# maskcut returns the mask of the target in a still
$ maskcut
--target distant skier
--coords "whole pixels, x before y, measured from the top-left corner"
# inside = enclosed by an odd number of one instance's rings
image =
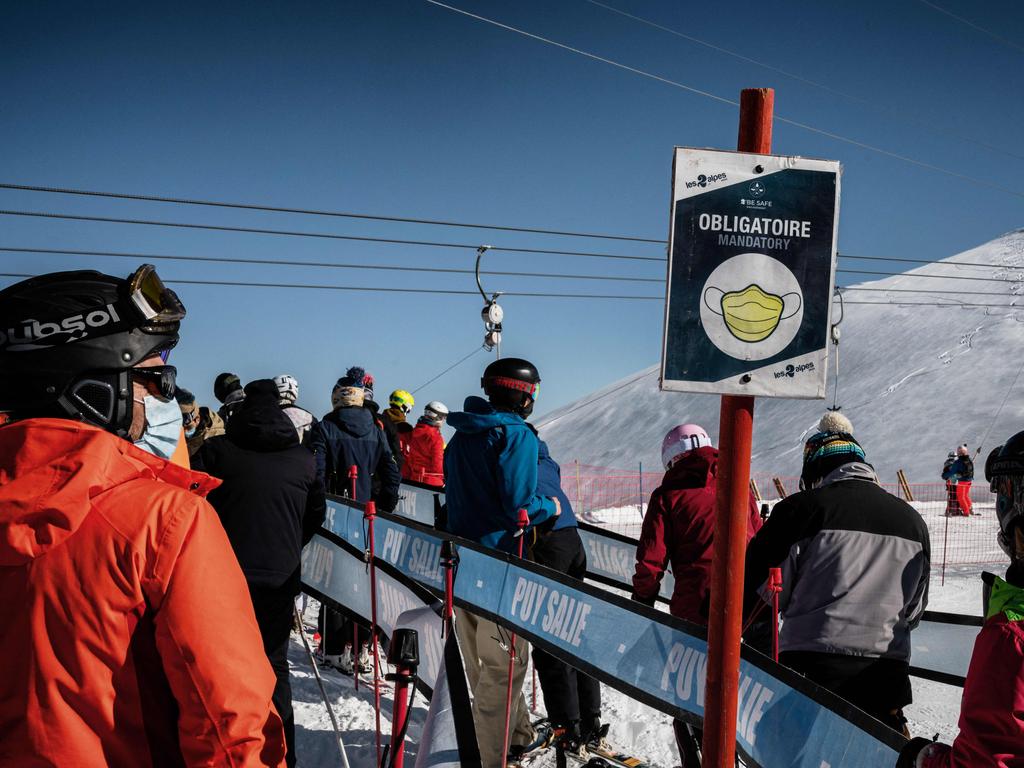
[[[962,697],[958,736],[950,746],[919,737],[910,741],[900,755],[896,768],[976,768],[982,766],[997,768],[1018,768],[1024,765],[1024,432],[1019,432],[992,452],[986,462],[985,475],[996,498],[996,510],[999,524],[998,543],[1011,559],[1004,580],[986,573],[991,589],[985,608],[986,621],[976,639]]]
[[[381,411],[379,405],[374,399],[374,378],[368,371],[364,376],[363,382],[364,394],[364,407],[370,411],[377,426],[383,431],[398,469],[402,470],[405,459],[403,447],[399,437],[399,433],[395,422]],[[379,491],[379,484],[375,484],[373,492]]]
[[[970,516],[972,512],[972,504],[970,495],[974,474],[974,467],[968,447],[965,443],[957,448],[957,456],[951,470],[956,481],[956,496],[959,508],[964,516]]]
[[[438,487],[444,487],[444,470],[443,466],[444,442],[440,429],[449,415],[449,409],[439,401],[431,401],[427,405],[417,424],[404,440],[405,461],[402,467],[402,478]]]
[[[456,431],[444,455],[448,531],[507,553],[516,553],[518,513],[523,508],[529,513],[532,525],[540,524],[559,513],[559,501],[539,495],[537,488],[539,449],[537,434],[524,420],[532,413],[540,377],[535,365],[520,358],[504,358],[487,365],[481,383],[488,400],[473,396],[466,398],[463,412],[452,413],[447,421]],[[502,766],[507,750],[528,746],[535,738],[522,690],[527,667],[528,644],[520,638],[513,669],[510,744],[503,743],[509,653],[500,640],[504,632],[492,621],[458,609],[456,628],[465,659],[467,676],[474,696],[473,709],[476,731],[484,768]]]
[[[672,428],[664,437],[661,449],[662,462],[666,471],[661,484],[652,493],[647,509],[637,550],[635,572],[633,579],[633,599],[654,606],[664,573],[670,562],[675,581],[670,607],[671,614],[697,624],[708,623],[702,609],[710,591],[710,574],[714,548],[713,539],[716,515],[716,477],[718,453],[706,431],[696,424],[686,424]],[[681,720],[674,720],[674,727],[682,768],[694,768],[700,764],[698,754],[702,735],[701,730]],[[751,493],[747,513],[747,542],[761,527],[762,523],[756,502]]]
[[[780,634],[780,662],[841,696],[898,732],[906,732],[902,708],[912,701],[909,667],[911,630],[918,625],[927,603],[930,562],[930,542],[927,526],[912,506],[883,490],[859,443],[853,438],[851,422],[834,411],[823,416],[818,431],[806,442],[799,492],[781,500],[747,549],[745,587],[747,615],[757,604],[770,567],[783,567],[783,588],[780,605],[784,621]]]
[[[231,416],[244,398],[244,393],[240,378],[235,374],[227,372],[217,375],[214,384],[214,396],[223,404],[217,413],[226,426]]]
[[[371,411],[365,408],[364,368],[351,366],[338,380],[330,395],[334,409],[312,428],[308,445],[314,451],[318,473],[329,492],[351,497],[352,492],[348,478],[350,468],[355,466],[357,470],[355,500],[361,503],[373,499],[381,511],[393,511],[397,504],[401,476],[383,432],[374,421]],[[351,649],[353,634],[352,625],[339,613],[330,608],[322,610],[320,621],[325,662],[350,674],[357,663],[362,671],[369,671],[369,654],[364,645],[365,635],[359,635],[360,649]]]
[[[182,416],[182,423],[188,451],[190,457],[196,453],[207,439],[224,434],[224,424],[218,414],[205,406],[198,406],[194,394],[179,386],[175,394]]]
[[[313,414],[297,405],[298,393],[298,383],[294,376],[287,374],[282,374],[274,377],[273,381],[279,392],[279,406],[293,423],[302,444],[307,443],[311,429],[317,422]]]
[[[950,451],[947,456],[942,469],[941,476],[945,481],[947,498],[946,511],[947,516],[960,515],[961,513],[957,500],[957,493],[956,488],[957,482],[954,467],[957,458],[956,451]]]
[[[400,440],[405,441],[413,430],[413,426],[407,422],[407,415],[412,412],[415,405],[415,400],[412,394],[405,390],[394,390],[389,397],[389,407],[382,412],[381,416],[392,424]]]

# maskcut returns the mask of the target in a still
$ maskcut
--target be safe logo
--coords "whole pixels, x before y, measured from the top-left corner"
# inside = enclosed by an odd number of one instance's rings
[[[685,188],[690,189],[695,187],[704,188],[711,184],[727,180],[727,174],[723,172],[718,174],[708,175],[702,174],[698,175],[695,181],[689,181],[685,182]]]

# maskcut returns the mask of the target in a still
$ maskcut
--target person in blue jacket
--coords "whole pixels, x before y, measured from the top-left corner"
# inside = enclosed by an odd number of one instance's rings
[[[456,431],[445,452],[444,465],[446,481],[447,531],[509,554],[518,552],[518,510],[526,509],[532,528],[560,515],[560,502],[538,492],[539,438],[525,420],[532,412],[540,379],[535,365],[523,359],[507,358],[495,361],[486,367],[481,383],[488,400],[473,396],[466,398],[463,411],[450,414],[448,422]],[[474,695],[473,711],[483,768],[500,767],[510,746],[504,742],[505,710],[509,653],[500,640],[507,634],[492,622],[461,610],[457,614],[457,633],[466,661],[468,679]],[[528,646],[517,645],[512,684],[513,704],[510,716],[510,744],[513,752],[531,743],[535,737],[522,689],[527,667]]]

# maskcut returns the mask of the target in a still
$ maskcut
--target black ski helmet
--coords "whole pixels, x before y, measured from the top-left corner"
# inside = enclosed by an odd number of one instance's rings
[[[985,464],[985,478],[990,484],[990,488],[996,495],[996,512],[1000,528],[999,542],[1007,554],[1011,553],[1010,545],[1014,526],[1024,520],[1024,431],[1015,434],[989,454]]]
[[[126,280],[93,271],[72,271],[47,274],[24,280],[0,291],[0,411],[10,412],[14,418],[50,416],[83,420],[125,437],[132,421],[132,389],[128,370],[150,356],[167,352],[177,344],[180,321],[185,315],[185,309],[174,292],[164,286],[152,265],[143,265]]]
[[[481,380],[481,386],[492,404],[500,408],[507,408],[524,417],[529,415],[532,411],[541,380],[537,368],[527,360],[519,358],[505,358],[496,360],[487,366]]]

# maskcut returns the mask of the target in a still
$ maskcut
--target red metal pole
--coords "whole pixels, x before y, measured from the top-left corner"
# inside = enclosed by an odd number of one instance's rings
[[[418,635],[415,630],[404,628],[397,628],[394,633],[389,647],[388,662],[396,667],[396,673],[387,675],[387,679],[395,681],[392,724],[388,768],[404,768],[404,744],[407,733],[410,701],[409,689],[411,685],[415,685],[417,669],[419,664],[418,643]]]
[[[734,768],[742,618],[744,569],[754,398],[749,396],[723,395],[721,399],[720,440],[716,488],[716,512],[708,632],[708,659],[704,710],[705,714],[702,749],[704,768]],[[744,152],[767,154],[771,152],[772,119],[774,96],[773,89],[744,89],[741,96],[737,150]]]
[[[502,757],[502,768],[506,768],[509,744],[511,705],[513,695],[512,686],[514,673],[516,638],[515,633],[510,633],[510,640],[509,661],[505,710],[505,722]],[[520,509],[517,523],[518,555],[521,560],[523,554],[525,531],[529,524],[529,517],[526,509]]]
[[[381,728],[379,670],[379,659],[377,643],[377,610],[375,568],[374,522],[376,514],[375,503],[369,500],[365,506],[364,519],[367,523],[368,531],[370,586],[371,612],[371,629],[370,640],[374,663],[373,677],[376,725],[377,766],[381,761]],[[358,664],[358,650],[353,648],[354,663]]]
[[[358,624],[353,620],[353,634],[352,643],[353,665],[354,688],[357,692],[359,688],[359,669],[358,664],[359,646],[358,639],[359,629]]]

